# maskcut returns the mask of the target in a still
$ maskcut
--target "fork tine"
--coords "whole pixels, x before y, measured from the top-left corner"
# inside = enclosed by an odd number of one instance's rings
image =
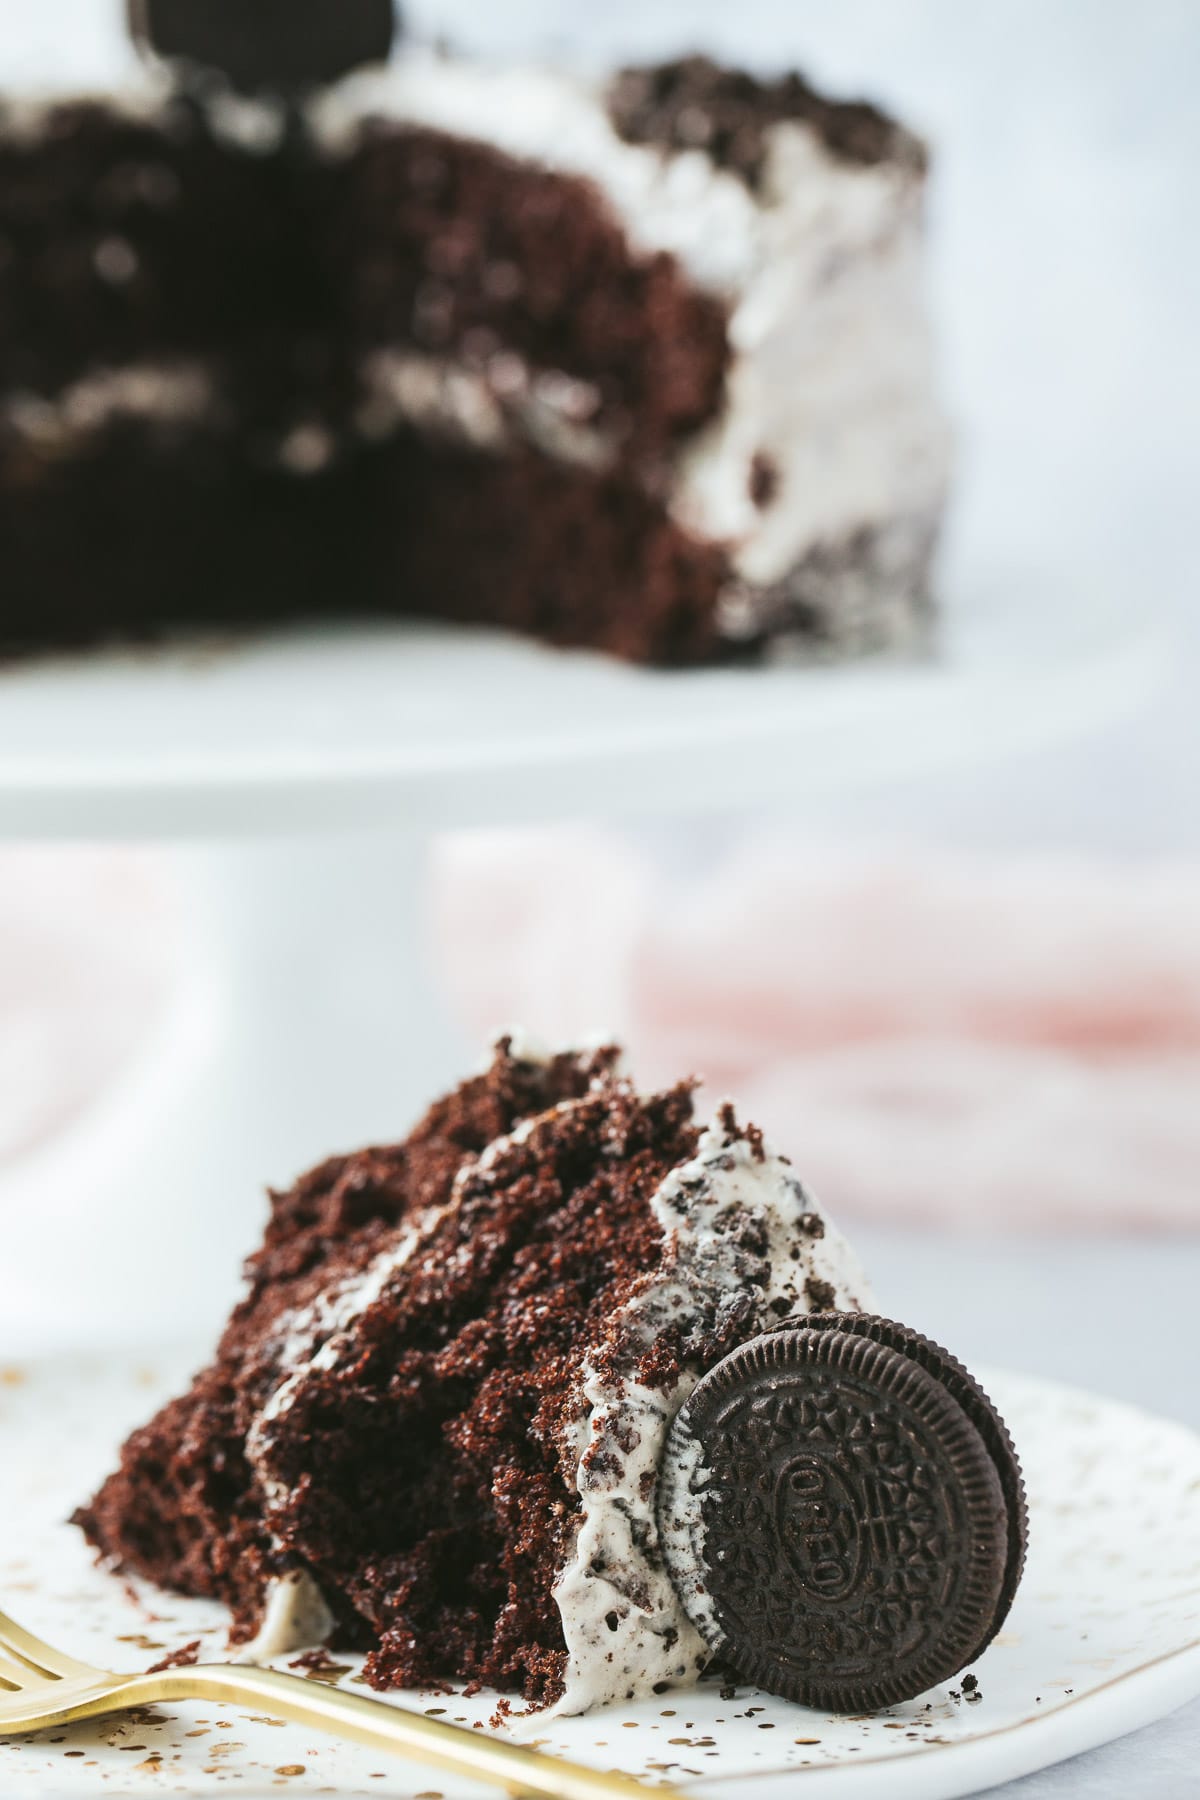
[[[0,1650],[0,1687],[9,1691],[20,1692],[30,1685],[30,1673],[27,1667],[19,1664],[4,1652]]]
[[[90,1672],[88,1666],[68,1656],[24,1629],[7,1615],[0,1611],[0,1652],[17,1665],[16,1675],[22,1676],[22,1670],[44,1680],[56,1681],[79,1673]],[[31,1684],[23,1677],[18,1684],[24,1688]],[[7,1674],[1,1667],[0,1674]]]
[[[0,1674],[13,1685],[22,1688],[44,1685],[48,1681],[55,1681],[62,1679],[59,1675],[13,1650],[0,1645]]]

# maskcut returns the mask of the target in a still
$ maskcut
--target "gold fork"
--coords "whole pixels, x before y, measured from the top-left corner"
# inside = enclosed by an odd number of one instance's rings
[[[646,1800],[647,1795],[670,1796],[679,1790],[648,1786],[620,1773],[592,1770],[488,1735],[303,1678],[246,1665],[220,1663],[169,1668],[153,1674],[118,1674],[85,1664],[48,1645],[0,1612],[0,1739],[68,1723],[106,1716],[136,1706],[194,1699],[265,1708],[292,1721],[490,1783],[516,1796],[545,1796],[552,1800]]]

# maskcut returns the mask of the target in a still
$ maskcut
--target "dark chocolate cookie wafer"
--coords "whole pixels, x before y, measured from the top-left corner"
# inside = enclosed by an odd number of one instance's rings
[[[687,1611],[716,1655],[769,1691],[824,1709],[858,1712],[899,1703],[950,1677],[979,1655],[1001,1624],[1020,1576],[1025,1540],[1024,1497],[1014,1451],[994,1407],[955,1358],[901,1324],[864,1316],[819,1315],[783,1326],[735,1350],[703,1378],[671,1426],[660,1484],[659,1524],[667,1563]]]
[[[901,1323],[872,1315],[843,1315],[833,1313],[810,1315],[803,1320],[805,1328],[846,1330],[868,1337],[912,1358],[946,1387],[978,1431],[993,1458],[1005,1497],[1008,1521],[1008,1552],[1005,1581],[992,1628],[967,1661],[979,1656],[1001,1628],[1010,1608],[1023,1572],[1027,1552],[1028,1516],[1024,1483],[1017,1454],[1007,1427],[987,1393],[961,1362],[939,1344]],[[794,1329],[795,1321],[777,1327]]]
[[[354,68],[387,58],[396,24],[394,0],[127,0],[130,28],[137,42],[163,58],[218,72],[243,93],[287,93],[326,84]]]

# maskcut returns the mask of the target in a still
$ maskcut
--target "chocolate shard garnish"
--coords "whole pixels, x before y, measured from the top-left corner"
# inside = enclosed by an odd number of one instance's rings
[[[717,1657],[766,1690],[823,1710],[859,1713],[897,1704],[947,1680],[980,1656],[1007,1616],[1024,1564],[1028,1520],[1019,1463],[1004,1424],[983,1390],[952,1355],[904,1325],[870,1316],[829,1314],[794,1319],[736,1349],[704,1376],[673,1422],[663,1461],[658,1520],[667,1564],[687,1612]]]
[[[128,0],[129,27],[139,45],[166,60],[217,72],[242,93],[290,93],[323,85],[360,66],[387,59],[397,24],[394,0]]]

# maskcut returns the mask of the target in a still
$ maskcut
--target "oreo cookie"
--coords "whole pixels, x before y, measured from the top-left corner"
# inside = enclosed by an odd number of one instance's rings
[[[659,1527],[666,1563],[686,1611],[716,1657],[765,1690],[823,1710],[858,1713],[898,1704],[954,1676],[982,1653],[1008,1614],[1024,1565],[1028,1518],[1019,1464],[1007,1430],[984,1391],[953,1355],[902,1324],[866,1315],[821,1314],[786,1322],[734,1351],[704,1376],[672,1423],[659,1480]]]
[[[286,94],[324,85],[359,66],[387,59],[396,26],[395,0],[127,0],[130,29],[138,44],[164,59],[218,73],[240,92]]]

